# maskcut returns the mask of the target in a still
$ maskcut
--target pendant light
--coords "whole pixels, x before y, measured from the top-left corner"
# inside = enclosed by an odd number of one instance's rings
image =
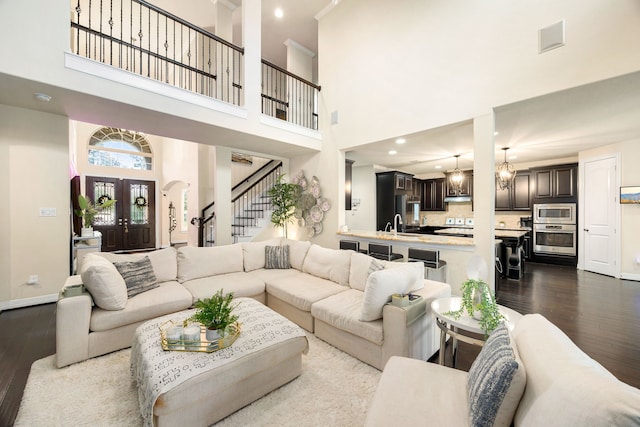
[[[504,190],[510,187],[516,175],[516,171],[513,165],[507,162],[507,153],[508,147],[502,148],[504,152],[504,161],[497,169],[496,174],[496,178],[500,189]]]
[[[449,179],[452,186],[458,190],[460,189],[463,181],[464,176],[462,171],[458,168],[458,159],[460,155],[455,155],[456,161],[456,166],[455,170],[451,173]]]

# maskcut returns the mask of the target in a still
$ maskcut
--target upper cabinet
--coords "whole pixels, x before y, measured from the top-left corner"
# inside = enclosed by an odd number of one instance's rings
[[[462,183],[459,189],[453,186],[450,181],[450,174],[446,174],[446,197],[472,196],[473,188],[473,171],[464,171],[464,175]]]
[[[534,203],[573,202],[577,202],[577,176],[578,164],[561,165],[548,167],[531,169],[532,179],[532,198]]]
[[[514,180],[510,187],[506,189],[500,189],[496,181],[496,188],[495,211],[509,211],[513,210],[518,211],[528,211],[532,209],[530,186],[531,188],[531,176],[529,172],[522,171],[518,171]]]
[[[395,178],[395,190],[402,190],[409,193],[413,193],[413,180],[412,175],[406,174],[399,172],[394,172]]]
[[[439,178],[435,179],[422,180],[420,184],[421,186],[421,211],[445,211],[445,205],[444,201],[445,193],[445,178]]]

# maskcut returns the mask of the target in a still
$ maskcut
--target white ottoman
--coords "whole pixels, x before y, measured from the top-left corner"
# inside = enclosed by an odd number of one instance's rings
[[[131,366],[132,374],[137,383],[141,412],[146,425],[167,426],[208,426],[245,406],[300,375],[302,354],[309,348],[305,332],[292,322],[251,298],[236,298],[240,304],[234,313],[238,314],[242,329],[241,334],[232,346],[212,353],[165,351],[161,348],[159,326],[168,320],[181,320],[190,316],[195,310],[189,310],[155,319],[140,326],[135,333],[131,355]]]

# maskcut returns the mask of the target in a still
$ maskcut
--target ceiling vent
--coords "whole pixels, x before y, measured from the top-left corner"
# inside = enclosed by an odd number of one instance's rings
[[[563,20],[558,22],[547,27],[543,28],[539,30],[539,53],[543,53],[548,51],[565,45],[565,21]]]

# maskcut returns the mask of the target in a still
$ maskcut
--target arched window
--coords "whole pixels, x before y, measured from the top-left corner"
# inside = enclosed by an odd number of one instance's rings
[[[152,164],[153,156],[150,144],[142,133],[116,128],[104,127],[95,132],[91,137],[89,141],[88,158],[88,163],[94,165],[115,167],[142,170],[152,170]]]

